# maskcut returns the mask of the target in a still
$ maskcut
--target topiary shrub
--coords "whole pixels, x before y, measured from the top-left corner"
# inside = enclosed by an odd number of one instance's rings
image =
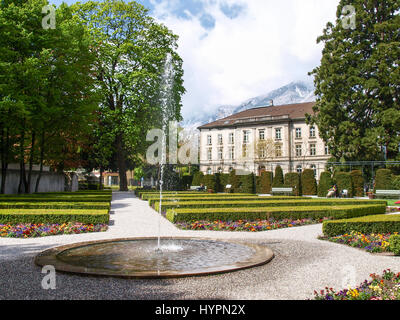
[[[240,188],[240,192],[245,193],[255,193],[255,178],[254,173],[249,173],[251,174],[247,175],[240,176],[241,185]]]
[[[352,177],[351,177],[350,173],[346,172],[337,172],[335,175],[334,179],[336,183],[338,190],[339,193],[342,193],[343,190],[347,190],[348,191],[348,195],[349,197],[353,197]]]
[[[362,173],[360,170],[354,170],[350,172],[351,177],[353,190],[353,196],[359,197],[363,197],[364,195],[364,181]]]
[[[219,174],[219,181],[218,192],[225,192],[226,185],[229,184],[229,174]]]
[[[230,193],[234,193],[239,192],[240,180],[238,175],[236,175],[236,171],[234,170],[232,170],[229,174],[228,180],[228,184],[232,185],[231,186],[231,188],[229,190]]]
[[[282,168],[278,165],[275,169],[275,173],[273,179],[272,187],[277,188],[284,187],[284,180]]]
[[[325,171],[321,173],[319,182],[318,187],[318,197],[326,197],[328,193],[328,190],[332,188],[334,184],[333,180],[331,176],[331,173],[327,171]]]
[[[289,187],[293,188],[293,192],[292,195],[297,196],[301,196],[302,194],[301,185],[301,181],[300,176],[298,173],[294,172],[293,173],[289,173],[285,174],[285,187]]]
[[[194,176],[185,174],[183,175],[182,175],[181,179],[181,183],[183,190],[185,190],[189,189],[193,179],[193,177]]]
[[[400,235],[391,235],[389,239],[389,243],[390,251],[392,252],[396,255],[400,255]]]
[[[316,180],[314,174],[314,170],[310,169],[305,169],[301,174],[301,178],[302,194],[305,195],[317,195],[317,185]]]
[[[375,185],[374,192],[377,190],[391,190],[393,189],[393,185],[392,176],[391,170],[387,169],[378,169],[376,172],[375,181]]]
[[[203,183],[207,188],[207,190],[213,190],[213,192],[217,192],[217,180],[215,175],[205,175],[203,178]]]
[[[393,176],[392,181],[394,191],[395,190],[400,190],[400,176]]]
[[[268,194],[271,192],[273,176],[272,172],[268,171],[263,171],[260,176],[257,176],[256,179],[257,181],[256,192],[260,194]]]
[[[203,182],[204,175],[203,172],[199,171],[197,172],[193,175],[193,179],[191,185],[194,186],[200,186]]]

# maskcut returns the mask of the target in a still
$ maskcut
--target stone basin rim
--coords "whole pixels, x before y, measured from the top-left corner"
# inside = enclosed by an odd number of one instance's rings
[[[201,241],[214,241],[220,243],[230,243],[249,247],[255,250],[255,254],[248,259],[230,264],[213,267],[204,268],[196,270],[184,271],[168,270],[170,271],[137,271],[126,273],[107,271],[95,269],[89,269],[83,266],[78,266],[66,263],[57,259],[57,255],[67,250],[96,244],[129,241],[136,241],[157,240],[159,237],[136,237],[108,239],[80,242],[59,246],[47,249],[38,254],[34,259],[34,263],[38,266],[42,267],[46,265],[52,265],[58,272],[74,274],[86,276],[94,276],[107,277],[149,279],[178,278],[185,277],[202,276],[226,273],[246,269],[263,265],[269,263],[274,257],[274,253],[270,248],[241,240],[231,240],[212,238],[183,237],[163,236],[159,240],[178,240]]]

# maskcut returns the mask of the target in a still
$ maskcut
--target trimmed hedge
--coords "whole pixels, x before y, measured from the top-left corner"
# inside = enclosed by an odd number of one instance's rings
[[[400,255],[400,235],[396,234],[395,235],[391,235],[389,238],[389,243],[390,251],[391,251],[396,255]]]
[[[381,233],[392,233],[400,231],[400,215],[371,215],[373,216],[361,217],[356,218],[337,221],[325,221],[323,224],[323,231],[324,235],[331,237],[351,233],[352,231],[359,232],[364,234]]]
[[[351,206],[358,205],[381,205],[386,206],[386,201],[378,200],[346,200],[338,199],[334,200],[328,199],[321,199],[279,200],[257,199],[258,200],[237,200],[215,201],[186,201],[182,202],[164,201],[162,203],[163,212],[169,209],[176,208],[222,208],[237,207],[241,208],[250,207],[287,207],[291,206],[295,207],[320,206],[342,206],[347,205]],[[154,202],[154,208],[158,213],[159,209],[159,202]]]
[[[316,219],[329,218],[344,219],[354,217],[369,215],[384,214],[386,209],[385,205],[360,205],[358,206],[332,206],[316,207],[312,206],[306,207],[267,207],[265,208],[261,207],[251,208],[247,207],[243,208],[208,208],[190,209],[186,208],[171,209],[167,210],[166,218],[172,222],[186,222],[202,220],[207,220],[211,221],[218,220],[226,221],[247,220],[267,219],[272,217],[277,218],[290,218],[295,219],[312,218]]]
[[[199,171],[197,172],[193,175],[192,183],[191,186],[199,186],[203,183],[203,179],[204,175],[203,172]]]
[[[375,185],[374,192],[377,190],[391,190],[393,189],[393,185],[392,176],[391,170],[387,169],[378,169],[376,172],[375,181]]]
[[[109,220],[109,210],[97,210],[93,209],[87,210],[67,210],[51,209],[53,210],[45,209],[0,209],[0,224],[15,224],[24,223],[41,224],[39,223],[59,224],[71,222],[78,222],[86,224],[108,224]]]
[[[305,169],[301,174],[301,178],[302,194],[305,195],[317,195],[317,185],[314,173],[314,170],[310,169]]]
[[[217,190],[217,183],[216,176],[214,175],[205,175],[203,178],[203,182],[204,186],[206,186],[208,190],[210,189],[214,192],[218,191]]]
[[[323,171],[320,176],[320,180],[318,186],[318,197],[326,197],[328,193],[328,190],[332,188],[334,184],[333,180],[331,177],[331,173],[327,171]]]
[[[104,202],[6,202],[0,201],[0,209],[17,209],[15,208],[23,209],[103,209],[110,210],[110,203]]]
[[[282,168],[278,165],[275,169],[275,173],[273,179],[272,187],[275,188],[285,187],[284,186],[284,180]]]
[[[268,194],[271,192],[272,186],[273,175],[272,172],[267,171],[263,171],[260,176],[256,177],[256,193],[261,194]]]
[[[0,203],[7,202],[109,202],[111,201],[111,197],[107,196],[102,197],[72,197],[74,196],[68,197],[44,197],[16,196],[11,196],[9,197],[3,197],[0,199]]]
[[[231,193],[237,193],[241,191],[239,190],[240,184],[240,180],[238,175],[236,175],[236,170],[232,170],[229,174],[228,180],[228,184],[232,185],[229,191]]]
[[[253,173],[250,173],[252,174],[240,176],[239,179],[241,183],[240,187],[239,192],[250,194],[254,194],[255,192],[255,177]]]
[[[352,182],[353,190],[353,196],[358,197],[363,197],[364,195],[364,179],[361,170],[354,170],[350,172]]]
[[[348,190],[348,197],[353,197],[353,193],[352,178],[350,173],[346,172],[338,172],[337,174],[336,172],[334,179],[335,179],[339,194],[340,192],[341,194],[343,190]]]
[[[285,187],[289,187],[293,188],[292,196],[301,196],[302,194],[302,189],[301,185],[300,176],[298,173],[294,172],[290,173],[285,174]]]

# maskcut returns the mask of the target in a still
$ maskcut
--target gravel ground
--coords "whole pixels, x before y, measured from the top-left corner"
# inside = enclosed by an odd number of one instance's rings
[[[356,285],[368,278],[370,273],[379,273],[388,268],[396,272],[400,272],[400,258],[372,254],[356,249],[333,243],[317,240],[317,236],[322,233],[320,225],[315,225],[255,233],[236,232],[188,231],[179,230],[172,224],[162,217],[160,226],[161,236],[182,236],[240,240],[265,245],[274,251],[275,257],[271,262],[263,266],[225,274],[189,278],[153,280],[79,276],[57,272],[55,290],[43,290],[40,284],[44,276],[41,272],[41,268],[34,265],[33,260],[36,254],[50,247],[84,241],[129,237],[156,236],[158,232],[159,215],[147,206],[147,202],[134,198],[132,193],[113,192],[111,223],[108,232],[76,235],[67,235],[28,239],[0,238],[0,299],[151,299],[155,300],[178,299],[211,299],[281,300],[292,299],[299,300],[313,298],[313,291],[322,289],[327,286],[340,290],[348,283]]]

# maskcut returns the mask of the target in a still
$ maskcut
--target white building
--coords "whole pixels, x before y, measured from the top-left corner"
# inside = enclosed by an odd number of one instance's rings
[[[305,120],[306,114],[313,114],[313,108],[315,102],[296,104],[253,108],[199,127],[200,133],[200,169],[204,174],[227,173],[234,169],[259,174],[263,171],[274,171],[276,166],[280,165],[285,173],[290,172],[300,172],[307,168],[314,169],[317,180],[325,167],[327,161],[330,157],[329,152],[323,141],[319,136],[317,127],[307,125]]]

